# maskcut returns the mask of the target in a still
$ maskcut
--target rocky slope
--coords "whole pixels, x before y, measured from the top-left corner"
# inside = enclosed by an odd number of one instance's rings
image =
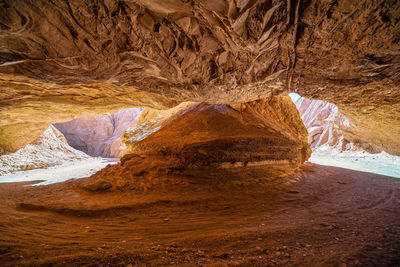
[[[107,167],[91,177],[91,183],[86,187],[91,190],[107,189],[111,187],[120,188],[128,186],[136,188],[148,183],[157,183],[159,178],[171,177],[175,174],[185,172],[194,173],[199,172],[204,174],[222,169],[238,169],[244,172],[248,166],[263,166],[271,169],[285,166],[286,170],[294,169],[307,160],[311,153],[310,149],[307,143],[307,132],[299,117],[295,106],[288,97],[274,97],[239,105],[191,103],[181,107],[168,117],[155,116],[162,119],[151,119],[125,135],[126,140],[130,153],[121,158],[121,163],[116,165]]]
[[[53,166],[60,165],[70,162],[80,161],[90,159],[90,156],[69,146],[63,134],[51,125],[44,132],[36,141],[31,144],[29,144],[23,148],[12,154],[0,156],[0,175],[3,175],[19,171],[34,169],[45,168]]]
[[[142,108],[132,108],[130,109],[123,109],[112,115],[102,115],[81,117],[67,122],[59,123],[55,123],[54,126],[63,133],[67,140],[69,145],[91,156],[112,157],[120,157],[124,155],[126,148],[120,138],[125,132],[129,128],[135,127],[142,111]]]

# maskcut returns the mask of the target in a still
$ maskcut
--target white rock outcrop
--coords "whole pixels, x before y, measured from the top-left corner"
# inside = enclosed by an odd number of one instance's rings
[[[52,125],[50,125],[36,141],[20,149],[14,153],[0,156],[0,175],[4,175],[20,171],[44,168],[60,165],[70,162],[80,161],[90,159],[91,157],[84,153],[71,147],[67,142],[67,141],[63,134]]]
[[[112,115],[101,115],[82,117],[66,122],[59,123],[55,123],[54,126],[63,133],[67,140],[69,145],[86,153],[91,156],[98,156],[112,158],[122,157],[125,153],[126,148],[120,138],[128,128],[135,127],[141,114],[142,108],[132,108],[128,109],[123,109]]]
[[[297,108],[309,134],[309,143],[313,151],[314,150],[323,146],[327,146],[341,150],[349,150],[353,148],[353,145],[345,140],[343,133],[343,129],[353,126],[347,117],[340,113],[338,107],[334,104],[319,100],[311,100],[301,97],[295,103]]]

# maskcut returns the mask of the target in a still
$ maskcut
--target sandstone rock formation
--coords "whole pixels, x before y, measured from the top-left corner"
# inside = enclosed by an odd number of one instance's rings
[[[344,133],[345,129],[353,126],[349,120],[349,119],[340,113],[338,107],[333,104],[319,100],[311,100],[301,97],[295,103],[303,122],[309,132],[308,141],[313,150],[325,145],[342,150],[351,149],[352,147],[346,139],[345,140]]]
[[[370,119],[372,125],[365,125],[357,121],[355,123],[340,112],[338,107],[334,104],[319,100],[312,100],[302,97],[295,102],[301,117],[309,133],[309,143],[313,150],[317,149],[322,146],[328,146],[339,151],[349,150],[356,151],[354,150],[366,151],[370,153],[377,153],[389,151],[393,153],[393,146],[384,145],[381,140],[386,136],[384,135],[379,138],[371,139],[372,136],[378,132],[382,131],[382,129],[372,129],[372,127],[381,124],[380,120],[375,122]],[[370,128],[369,131],[365,131],[366,126]]]
[[[69,145],[91,156],[112,157],[122,157],[126,152],[126,148],[120,138],[125,132],[129,128],[135,127],[139,119],[142,108],[133,108],[129,109],[123,109],[112,115],[102,115],[82,117],[67,122],[53,124],[57,129],[63,133],[67,140]]]
[[[121,1],[57,0],[50,1],[6,0],[0,4],[0,79],[11,86],[0,91],[12,113],[19,103],[29,99],[40,106],[40,101],[46,100],[55,103],[81,104],[88,99],[92,100],[90,106],[94,109],[104,107],[104,103],[114,103],[115,95],[124,99],[133,91],[143,91],[146,99],[152,98],[147,93],[162,95],[175,102],[190,101],[237,104],[292,91],[298,91],[305,97],[324,100],[338,105],[342,112],[357,124],[363,136],[368,136],[368,141],[394,154],[400,154],[400,75],[400,2],[393,0],[384,1],[366,0],[357,1],[345,0],[302,1],[298,0],[217,0],[213,1],[191,0],[148,1],[144,0]],[[14,143],[15,136],[9,135],[8,141],[2,141],[9,151],[19,146]],[[17,79],[27,79],[23,88],[14,84]],[[10,126],[13,118],[6,117],[5,121]],[[23,111],[17,109],[16,114],[23,116]],[[138,99],[135,94],[130,98]]]
[[[85,160],[91,158],[88,155],[69,146],[63,134],[51,125],[44,132],[36,141],[31,144],[29,144],[23,148],[12,154],[0,156],[0,175],[3,175],[19,171],[42,168],[45,168],[53,166],[60,165],[70,162]]]
[[[139,186],[144,180],[173,175],[180,172],[201,170],[202,173],[213,172],[218,169],[246,168],[252,166],[262,166],[273,169],[283,166],[289,170],[297,167],[310,157],[311,152],[307,143],[307,132],[299,117],[295,106],[288,97],[280,96],[239,105],[192,103],[178,109],[176,113],[159,121],[153,119],[147,128],[148,135],[142,130],[137,129],[125,135],[130,153],[123,157],[120,164],[107,167],[91,177],[91,183],[87,185],[89,190],[98,189],[97,185],[107,185],[107,189],[111,187]]]

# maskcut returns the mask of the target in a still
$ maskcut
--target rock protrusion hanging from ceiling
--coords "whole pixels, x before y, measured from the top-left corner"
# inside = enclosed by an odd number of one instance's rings
[[[21,1],[5,1],[0,8],[4,11],[0,17],[2,36],[0,43],[3,48],[0,54],[0,72],[27,76],[41,81],[63,84],[110,82],[120,85],[133,86],[141,90],[158,93],[173,99],[221,102],[243,102],[267,96],[274,90],[283,90],[286,82],[287,60],[286,45],[292,52],[294,19],[294,7],[284,0],[266,1],[183,1],[179,0],[169,1],[79,1],[75,0],[63,1]],[[290,35],[288,42],[281,40],[282,35]]]
[[[132,86],[141,90],[156,93],[182,101],[188,100],[233,103],[245,102],[268,96],[273,90],[301,89],[303,95],[337,103],[343,102],[343,96],[322,89],[329,85],[337,87],[339,92],[347,91],[376,82],[398,87],[400,78],[399,32],[400,28],[400,2],[396,1],[348,0],[305,1],[297,0],[217,0],[213,1],[195,0],[147,1],[143,0],[123,1],[95,1],[62,0],[49,1],[7,0],[2,2],[0,21],[1,30],[0,73],[17,74],[48,82],[64,84],[111,82],[120,85]],[[366,96],[376,94],[378,99],[384,101],[387,92],[366,91]]]

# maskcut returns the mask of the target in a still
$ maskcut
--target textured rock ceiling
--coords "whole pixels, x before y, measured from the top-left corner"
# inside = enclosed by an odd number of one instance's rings
[[[86,103],[94,110],[108,103],[139,104],[146,102],[151,106],[165,108],[182,101],[205,101],[215,103],[240,103],[294,90],[309,98],[326,100],[337,104],[344,114],[355,119],[379,142],[389,144],[400,137],[400,2],[396,0],[373,1],[333,0],[212,0],[168,0],[162,1],[140,0],[121,1],[43,0],[5,0],[0,3],[0,79],[11,86],[0,87],[0,108],[18,106],[28,99],[36,102],[47,101],[72,105]],[[145,94],[140,95],[131,92],[149,92],[167,97],[171,102]],[[22,87],[10,84],[21,79],[32,79]],[[393,132],[392,137],[380,138],[382,132]],[[375,123],[373,128],[365,126],[371,120]],[[391,152],[400,153],[396,145]],[[381,132],[374,132],[377,127]]]

